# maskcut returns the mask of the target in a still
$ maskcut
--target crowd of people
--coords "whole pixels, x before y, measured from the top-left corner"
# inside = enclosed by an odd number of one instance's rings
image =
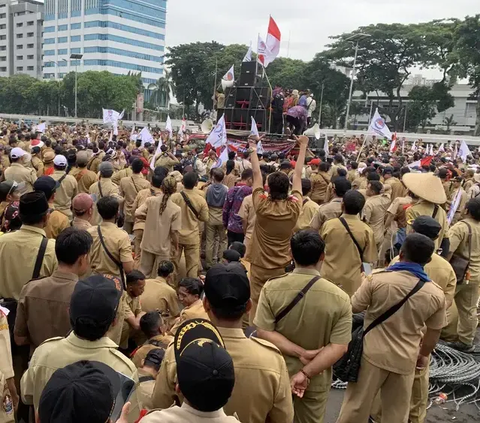
[[[228,162],[221,164],[214,149],[203,152],[168,140],[168,134],[153,131],[155,145],[132,139],[130,131],[122,130],[114,137],[100,127],[56,125],[41,133],[22,123],[2,122],[0,145],[0,422],[176,422],[323,423],[335,364],[348,353],[353,320],[362,318],[366,329],[357,382],[349,382],[337,423],[423,423],[426,419],[430,355],[441,337],[459,352],[474,353],[480,280],[480,175],[478,151],[462,162],[453,146],[433,150],[420,140],[412,148],[403,141],[395,152],[381,139],[328,139],[323,148],[312,155],[307,136],[295,136],[296,148],[289,153],[257,151],[259,137],[250,137],[247,149],[230,153]],[[289,94],[308,114],[314,101],[310,93]]]

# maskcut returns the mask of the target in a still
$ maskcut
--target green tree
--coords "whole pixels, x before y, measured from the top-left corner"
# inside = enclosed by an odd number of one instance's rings
[[[300,90],[306,88],[304,84],[305,82],[305,68],[306,64],[304,61],[280,57],[275,60],[267,67],[266,71],[270,80],[272,87],[278,86],[287,89],[298,89]]]
[[[148,88],[152,93],[150,102],[156,107],[162,107],[169,108],[170,92],[174,93],[174,85],[169,71],[165,69],[165,74],[154,83],[149,84]]]
[[[450,131],[451,127],[456,125],[458,123],[454,120],[454,116],[453,114],[448,117],[444,117],[443,122],[447,129],[445,130]]]
[[[433,118],[436,114],[435,104],[436,104],[435,100],[433,97],[431,88],[427,86],[414,86],[409,94],[410,104],[409,102],[408,108],[407,123],[409,128],[416,131],[421,126],[423,131],[429,120]]]

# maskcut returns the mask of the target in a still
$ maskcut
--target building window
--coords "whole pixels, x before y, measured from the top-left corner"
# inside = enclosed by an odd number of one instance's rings
[[[0,67],[0,72],[6,72],[6,67]]]
[[[0,56],[0,62],[5,62],[6,61],[6,57],[4,56]]]
[[[34,66],[28,66],[27,69],[29,71],[33,71],[34,70]]]
[[[34,59],[34,55],[27,55],[27,59],[29,60],[33,60]]]
[[[1,13],[3,14],[0,14],[0,19],[5,19],[6,18],[6,14],[5,13]]]
[[[67,66],[67,62],[65,61],[59,61],[58,64],[59,67],[63,67]]]
[[[107,40],[115,42],[122,43],[145,48],[153,50],[164,51],[164,46],[157,44],[153,44],[128,38],[122,37],[117,36],[109,34],[89,34],[84,36],[84,41],[101,40]]]
[[[33,26],[34,25],[34,21],[29,21],[28,23],[27,21],[27,26]]]
[[[84,28],[101,27],[105,27],[117,29],[124,31],[146,36],[154,38],[160,40],[164,40],[165,36],[162,34],[150,31],[143,29],[108,21],[90,21],[84,23]]]
[[[17,23],[16,26],[18,28],[23,27],[23,23],[19,22],[21,23]]]
[[[23,49],[23,45],[18,45],[17,44],[16,49],[19,50]]]
[[[23,56],[16,56],[16,60],[21,61],[19,60],[23,60]]]
[[[142,53],[109,47],[105,47],[84,47],[84,53],[106,53],[130,57],[143,60],[152,61],[160,63],[163,63],[163,56],[154,56]]]
[[[29,38],[34,36],[34,33],[33,32],[29,32],[28,34],[27,32],[27,37],[29,37]]]
[[[64,31],[68,30],[68,25],[64,24],[66,25],[59,25],[58,27],[58,31]]]
[[[81,54],[81,48],[71,48],[70,51],[71,54]]]
[[[6,46],[0,46],[0,51],[5,51],[6,50]]]
[[[81,40],[81,36],[79,35],[75,35],[77,36],[71,36],[71,42],[80,42]]]
[[[71,24],[71,30],[74,30],[81,29],[81,23],[73,23],[75,24]]]
[[[34,44],[27,44],[27,48],[34,48]]]
[[[55,28],[54,26],[50,26],[48,27],[44,27],[44,33],[50,33],[55,32]]]
[[[19,66],[16,68],[17,72],[19,72],[23,71],[23,66]]]
[[[138,65],[134,63],[121,62],[110,60],[94,60],[90,59],[88,60],[84,60],[84,66],[104,66],[115,67],[143,72],[155,73],[160,75],[163,74],[163,69],[159,68],[155,68],[146,66]]]
[[[59,49],[58,51],[58,55],[61,55],[68,54],[68,49]]]
[[[52,73],[45,73],[44,75],[43,73],[43,78],[46,79],[52,79],[56,76]]]
[[[0,30],[5,30],[6,28],[6,24],[1,24],[0,26]]]
[[[16,38],[19,39],[23,38],[23,34],[21,32],[20,34],[16,34]]]
[[[54,56],[55,54],[55,50],[45,50],[44,53],[45,56]]]
[[[68,37],[58,37],[58,43],[64,43],[68,42]]]
[[[6,35],[0,35],[0,40],[6,40]]]

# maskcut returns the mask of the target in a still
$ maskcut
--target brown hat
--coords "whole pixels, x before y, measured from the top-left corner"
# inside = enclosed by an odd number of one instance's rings
[[[407,173],[401,179],[408,190],[418,197],[435,204],[444,204],[447,200],[446,195],[441,180],[432,173]]]
[[[90,195],[85,193],[81,193],[74,197],[73,201],[72,202],[72,207],[75,213],[79,215],[83,214],[87,211],[92,207],[94,203],[93,200]]]
[[[77,153],[76,162],[78,166],[86,166],[88,163],[88,155],[86,151],[81,151]]]
[[[46,164],[51,163],[54,161],[55,157],[55,153],[52,151],[47,151],[43,156],[43,162]]]

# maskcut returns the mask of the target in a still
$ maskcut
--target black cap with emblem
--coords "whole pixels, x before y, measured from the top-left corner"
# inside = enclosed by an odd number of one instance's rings
[[[233,362],[225,347],[223,340],[217,329],[210,321],[203,319],[193,319],[185,322],[178,328],[174,341],[174,348],[177,366],[178,383],[181,391],[192,407],[200,411],[207,412],[215,411],[223,407],[230,397],[235,383],[235,378]]]

